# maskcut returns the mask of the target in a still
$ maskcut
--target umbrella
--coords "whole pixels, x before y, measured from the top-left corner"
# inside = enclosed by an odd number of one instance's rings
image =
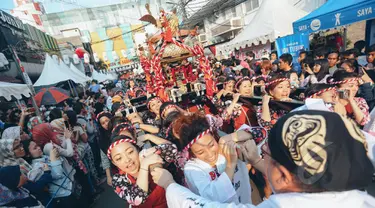
[[[61,88],[53,87],[49,87],[51,88],[42,88],[34,97],[36,102],[38,106],[43,105],[54,105],[59,103],[69,98],[70,97],[70,93],[67,91]]]

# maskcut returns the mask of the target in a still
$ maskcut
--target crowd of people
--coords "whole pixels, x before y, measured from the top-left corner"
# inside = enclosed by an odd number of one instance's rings
[[[44,107],[40,118],[25,109],[12,109],[2,114],[2,132],[0,142],[0,207],[88,207],[93,204],[103,190],[100,185],[106,182],[120,198],[133,207],[169,207],[173,208],[184,207],[359,207],[364,208],[375,207],[375,200],[366,190],[373,183],[374,165],[375,117],[370,113],[375,105],[375,88],[370,77],[375,61],[375,47],[369,47],[366,51],[368,65],[361,66],[357,60],[362,51],[352,49],[344,52],[331,52],[324,54],[301,50],[299,60],[300,69],[296,67],[290,54],[278,55],[274,52],[257,61],[253,52],[248,52],[245,60],[239,60],[234,57],[223,60],[210,59],[215,81],[224,85],[208,102],[212,104],[194,110],[148,93],[145,88],[144,77],[132,75],[126,80],[104,85],[93,80],[88,90],[60,105]],[[320,99],[324,105],[321,109],[310,109],[307,101],[305,109],[294,109],[286,104],[310,99]],[[132,99],[147,96],[146,112],[129,111]],[[254,189],[258,192],[260,204],[255,204]],[[199,76],[201,69],[195,68],[190,70]],[[255,104],[250,100],[258,97],[261,103]]]

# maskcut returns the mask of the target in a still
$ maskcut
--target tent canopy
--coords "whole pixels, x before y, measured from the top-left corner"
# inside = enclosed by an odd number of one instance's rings
[[[29,88],[26,84],[19,84],[3,82],[0,82],[0,97],[4,97],[4,98],[9,101],[13,98],[10,96],[13,96],[18,99],[22,99],[22,95],[26,97],[30,97],[31,93],[30,89]]]
[[[279,37],[294,33],[291,23],[302,17],[308,13],[295,7],[289,4],[287,0],[264,0],[258,11],[252,20],[243,30],[243,31],[232,40],[222,46],[226,50],[233,50],[234,46],[237,50],[241,47],[245,47],[246,45],[251,46],[252,44],[259,45],[259,42],[265,43],[268,41],[273,42]]]
[[[77,83],[81,83],[82,79],[77,75],[70,70],[65,64],[61,65],[57,64],[47,53],[46,58],[46,59],[43,70],[39,78],[35,83],[34,86],[44,86],[56,84],[60,82],[65,81],[71,80]]]
[[[93,70],[92,77],[92,79],[94,79],[98,81],[99,83],[101,82],[105,82],[103,81],[109,80],[109,76],[108,78],[105,74],[100,73],[95,70]]]
[[[361,21],[375,18],[375,0],[329,0],[323,5],[306,16],[300,19],[293,23],[293,27],[294,33],[311,33],[316,31],[328,29],[337,27]]]
[[[76,74],[84,80],[83,84],[84,83],[91,80],[91,79],[92,78],[88,77],[78,69],[77,68],[72,62],[70,65],[70,69]]]

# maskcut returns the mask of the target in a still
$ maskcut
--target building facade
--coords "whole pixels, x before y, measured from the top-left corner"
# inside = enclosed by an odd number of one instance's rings
[[[11,12],[12,15],[20,19],[24,24],[28,24],[44,32],[45,30],[43,26],[43,24],[41,20],[41,16],[45,14],[45,10],[43,4],[39,2],[32,0],[14,0],[15,7]]]
[[[142,0],[140,1],[130,1],[126,3],[97,7],[76,9],[57,13],[46,14],[42,16],[42,21],[47,33],[52,35],[57,39],[63,55],[73,56],[72,46],[79,47],[83,45],[82,43],[90,43],[93,52],[92,56],[96,62],[102,61],[110,68],[116,68],[130,63],[136,57],[135,52],[139,44],[144,44],[146,39],[146,33],[153,35],[156,31],[153,25],[149,25],[145,24],[139,20],[142,16],[149,13],[143,4],[150,3],[150,12],[155,16],[159,16],[159,7],[169,8],[171,5],[162,5],[160,0]]]
[[[211,2],[204,6],[210,9],[204,10],[204,9],[196,11],[196,14],[192,14],[190,18],[194,19],[191,24],[200,26],[200,41],[206,46],[218,44],[229,41],[235,37],[245,26],[249,24],[256,14],[263,0],[246,0],[242,1],[236,0],[225,1],[230,3],[231,6],[225,7],[219,11],[215,6],[210,7]],[[288,0],[290,4],[307,12],[311,12],[323,4],[328,0]],[[212,15],[205,15],[201,13],[203,12],[209,14],[214,14]]]
[[[9,66],[0,68],[0,80],[5,77],[15,78],[19,80],[19,82],[23,82],[14,60],[9,50],[9,46],[13,47],[17,53],[25,69],[32,81],[36,81],[43,69],[43,66],[46,53],[59,54],[57,42],[54,38],[46,34],[40,30],[28,24],[25,24],[20,20],[5,12],[0,9],[0,51],[4,51],[4,54],[10,63]]]

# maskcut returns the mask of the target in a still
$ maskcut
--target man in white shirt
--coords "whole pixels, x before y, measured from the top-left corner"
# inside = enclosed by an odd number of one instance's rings
[[[336,65],[337,65],[338,61],[339,54],[337,53],[339,52],[331,52],[328,56],[329,68],[330,66],[329,70],[329,74],[332,76],[337,69],[338,69]]]
[[[365,192],[359,191],[366,188],[371,182],[374,169],[367,155],[367,144],[364,136],[353,121],[332,112],[306,110],[304,111],[292,112],[280,118],[271,131],[268,139],[268,143],[261,147],[267,170],[267,178],[274,193],[269,199],[256,206],[249,204],[227,204],[210,201],[194,194],[187,189],[175,183],[169,172],[160,168],[154,170],[151,174],[155,182],[166,189],[167,205],[174,208],[183,207],[211,207],[215,208],[226,207],[248,207],[275,208],[283,207],[326,208],[336,207],[353,208],[375,208],[375,199]],[[241,151],[248,160],[254,160],[255,143],[250,140],[240,147]]]

